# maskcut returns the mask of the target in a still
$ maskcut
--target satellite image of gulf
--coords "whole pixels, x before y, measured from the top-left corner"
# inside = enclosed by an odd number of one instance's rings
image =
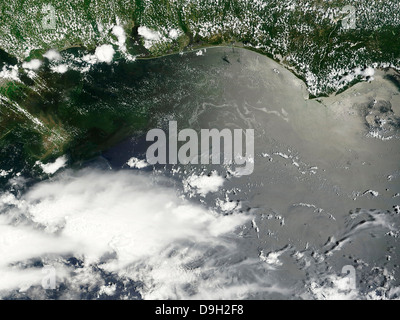
[[[400,296],[400,1],[232,0],[11,0],[0,3],[0,300],[399,300]]]

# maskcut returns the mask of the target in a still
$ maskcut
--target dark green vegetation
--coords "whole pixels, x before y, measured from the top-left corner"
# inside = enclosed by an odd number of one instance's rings
[[[1,156],[0,161],[1,168],[7,170],[14,168],[16,162],[20,163],[24,159],[31,163],[38,159],[50,160],[61,154],[68,152],[75,161],[95,154],[112,145],[133,132],[144,128],[148,121],[149,111],[145,101],[135,101],[135,86],[141,82],[138,71],[142,66],[138,63],[114,67],[107,65],[99,65],[88,75],[84,75],[77,71],[70,71],[62,75],[45,71],[39,76],[44,83],[43,89],[37,92],[22,84],[16,85],[10,84],[1,88],[2,93],[9,98],[2,102],[0,125],[1,130],[0,143]],[[20,111],[24,109],[27,113]]]
[[[60,50],[74,46],[80,46],[92,50],[99,44],[108,43],[116,37],[110,33],[112,28],[117,22],[123,25],[133,44],[138,26],[145,26],[160,33],[162,39],[147,52],[153,56],[178,51],[195,45],[226,44],[239,41],[249,47],[255,48],[280,60],[293,68],[298,75],[307,79],[311,92],[318,95],[336,91],[335,80],[339,80],[334,74],[340,70],[349,71],[355,67],[383,63],[399,67],[400,49],[400,5],[397,0],[383,1],[358,0],[354,1],[335,0],[331,1],[277,0],[260,0],[256,1],[238,0],[155,0],[151,1],[137,0],[71,0],[63,2],[52,0],[15,0],[1,3],[0,48],[21,60],[54,47]],[[342,10],[347,4],[355,7],[355,29],[343,29],[342,22],[349,13]],[[52,5],[55,11],[55,29],[43,29],[42,21],[51,13],[45,9],[48,4]],[[180,37],[173,41],[167,41],[168,33],[172,29],[180,30]],[[310,80],[314,75],[316,80]]]
[[[177,55],[156,59],[127,62],[121,61],[117,64],[97,64],[87,73],[71,70],[63,74],[48,72],[48,62],[43,66],[39,76],[44,87],[38,92],[23,84],[8,89],[15,97],[21,89],[21,97],[14,100],[4,98],[0,123],[2,135],[0,139],[0,170],[23,171],[26,176],[31,175],[31,167],[37,160],[50,161],[63,154],[68,153],[71,162],[78,162],[98,154],[129,136],[143,133],[160,125],[157,121],[169,114],[177,120],[190,115],[190,111],[185,115],[175,113],[174,109],[186,105],[188,110],[195,105],[194,100],[198,96],[206,96],[210,98],[221,95],[214,84],[207,82],[207,75],[201,72],[202,62],[198,59],[200,66],[192,75],[187,69],[188,62],[197,56],[192,53],[182,57]]]

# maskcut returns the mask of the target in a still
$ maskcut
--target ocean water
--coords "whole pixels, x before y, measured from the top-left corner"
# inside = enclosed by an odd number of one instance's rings
[[[394,299],[399,297],[399,252],[400,159],[399,126],[400,100],[399,89],[390,77],[391,71],[377,71],[372,83],[360,83],[339,95],[310,100],[304,83],[274,61],[251,51],[228,48],[209,48],[200,55],[190,53],[104,67],[111,74],[106,76],[101,68],[85,76],[87,88],[98,88],[80,95],[80,110],[99,105],[114,117],[118,112],[140,114],[141,125],[133,128],[121,118],[112,123],[113,127],[130,127],[128,137],[111,140],[102,153],[88,161],[76,163],[70,154],[70,164],[47,179],[35,183],[22,177],[12,177],[0,196],[1,224],[0,249],[2,253],[0,291],[3,298],[146,299]],[[146,131],[155,128],[167,129],[170,121],[176,121],[179,129],[191,128],[200,134],[201,129],[254,129],[254,172],[242,176],[234,165],[194,165],[172,164],[151,166],[146,161]],[[55,271],[55,289],[43,289],[43,266]]]

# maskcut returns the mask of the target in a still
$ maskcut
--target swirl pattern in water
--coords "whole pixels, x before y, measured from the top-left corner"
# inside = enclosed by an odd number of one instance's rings
[[[379,71],[372,83],[361,83],[336,96],[309,100],[304,83],[274,61],[251,51],[214,47],[198,57],[195,53],[127,63],[120,62],[108,79],[100,78],[106,92],[113,92],[113,98],[104,97],[101,107],[112,112],[145,109],[150,116],[141,131],[108,149],[99,157],[78,166],[67,155],[53,164],[42,165],[42,169],[51,174],[49,179],[34,183],[21,175],[10,178],[0,197],[0,249],[2,253],[0,291],[3,298],[15,298],[150,299],[393,299],[399,297],[399,256],[400,154],[399,131],[400,97],[398,87],[389,78],[391,71]],[[234,164],[149,164],[145,155],[150,142],[146,140],[146,131],[158,127],[167,133],[169,121],[176,121],[179,129],[191,128],[200,135],[202,129],[254,129],[254,142],[253,173],[243,175]],[[86,86],[99,87],[96,70],[85,78]],[[43,265],[56,276],[53,284],[43,272]],[[44,289],[43,283],[53,285],[53,290]],[[82,113],[87,105],[81,96]],[[88,98],[93,97],[93,91],[87,90]]]

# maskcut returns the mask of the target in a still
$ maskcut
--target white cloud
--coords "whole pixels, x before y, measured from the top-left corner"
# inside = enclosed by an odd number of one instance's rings
[[[58,61],[62,59],[62,58],[61,54],[57,51],[53,49],[52,49],[48,51],[42,56],[44,57],[51,61],[55,60]]]
[[[20,288],[40,283],[40,276],[35,268],[13,268],[10,264],[44,257],[48,259],[69,253],[84,260],[85,269],[71,280],[72,275],[66,280],[79,291],[79,285],[92,278],[95,282],[95,270],[90,268],[91,263],[104,270],[145,284],[140,290],[143,298],[175,298],[190,297],[186,287],[192,286],[196,297],[200,298],[209,296],[233,298],[262,290],[262,284],[250,283],[244,280],[232,284],[231,277],[235,272],[247,274],[245,270],[250,265],[249,261],[227,270],[216,262],[220,259],[229,256],[230,252],[235,252],[235,244],[226,237],[238,227],[249,221],[250,217],[241,214],[219,215],[202,207],[179,198],[174,189],[154,185],[150,176],[129,171],[107,172],[85,170],[80,172],[66,171],[49,181],[39,183],[31,188],[22,198],[10,200],[8,205],[1,208],[0,223],[0,250],[2,257],[0,264],[0,272],[4,279],[1,289]],[[207,256],[207,263],[191,269],[186,266]],[[14,225],[12,217],[17,215],[26,223]],[[213,247],[223,251],[213,257],[208,254]],[[104,255],[115,252],[116,256],[111,259],[103,260]],[[113,294],[113,288],[103,288],[102,292]]]
[[[112,62],[113,57],[115,53],[114,49],[113,49],[112,45],[106,44],[105,44],[96,48],[95,52],[95,56],[98,60],[100,62],[104,62],[108,63]]]
[[[370,67],[369,67],[365,69],[364,72],[364,76],[366,77],[370,77],[374,76],[375,72],[374,68]]]
[[[159,32],[152,30],[144,26],[142,26],[138,28],[138,34],[142,36],[145,40],[149,40],[156,41],[160,39],[160,35]]]
[[[8,175],[9,173],[9,171],[4,170],[0,170],[0,177],[4,177]]]
[[[207,194],[211,192],[216,192],[223,185],[224,181],[222,177],[218,175],[218,173],[214,171],[210,176],[206,175],[199,175],[193,174],[184,181],[185,191],[192,195],[198,193],[204,197]]]
[[[51,163],[43,164],[42,162],[38,161],[37,160],[36,165],[39,165],[45,173],[49,174],[53,174],[59,170],[60,169],[66,166],[68,160],[66,156],[62,156],[58,158],[57,158],[55,162]]]
[[[152,47],[154,43],[155,42],[159,41],[161,37],[160,33],[156,31],[150,29],[145,26],[142,26],[138,28],[138,34],[143,37],[145,41],[144,46],[148,49]]]
[[[42,62],[38,59],[32,59],[32,60],[28,62],[24,62],[22,65],[23,68],[25,69],[34,70],[38,70],[42,64]]]
[[[356,300],[359,296],[359,291],[356,289],[350,289],[348,284],[349,280],[348,278],[341,276],[333,275],[329,275],[321,285],[316,281],[312,282],[309,287],[312,294],[316,299],[321,300]]]
[[[128,160],[127,165],[132,168],[136,168],[141,169],[146,167],[150,165],[145,161],[147,160],[141,160],[137,158],[133,157]]]
[[[374,80],[373,76],[375,75],[375,69],[371,67],[368,67],[364,70],[360,69],[362,68],[357,68],[354,70],[355,76],[361,75],[362,76],[365,78],[369,77],[371,79],[369,80]]]
[[[71,243],[69,244],[53,235],[44,233],[31,227],[21,225],[19,226],[13,225],[10,218],[2,215],[0,218],[0,250],[1,254],[0,265],[0,290],[24,289],[33,285],[40,285],[43,277],[40,269],[36,268],[28,269],[20,268],[17,264],[14,268],[12,264],[40,256],[43,257],[54,252],[61,254],[65,254],[74,249],[78,249]]]
[[[18,66],[16,65],[12,66],[3,66],[2,70],[0,73],[0,78],[8,79],[18,81],[20,81],[19,76],[18,78],[19,73],[18,72]]]
[[[82,61],[83,61],[89,64],[95,64],[97,61],[96,57],[97,56],[88,54],[82,57]]]
[[[117,25],[113,27],[112,32],[117,38],[118,40],[119,46],[124,46],[124,45],[126,41],[126,37],[124,29],[121,26]]]
[[[51,70],[54,72],[62,74],[68,71],[68,65],[64,64],[60,64],[62,65],[59,65],[51,67]]]
[[[173,39],[173,40],[177,39],[179,35],[179,31],[176,29],[171,29],[169,32],[169,38]]]

